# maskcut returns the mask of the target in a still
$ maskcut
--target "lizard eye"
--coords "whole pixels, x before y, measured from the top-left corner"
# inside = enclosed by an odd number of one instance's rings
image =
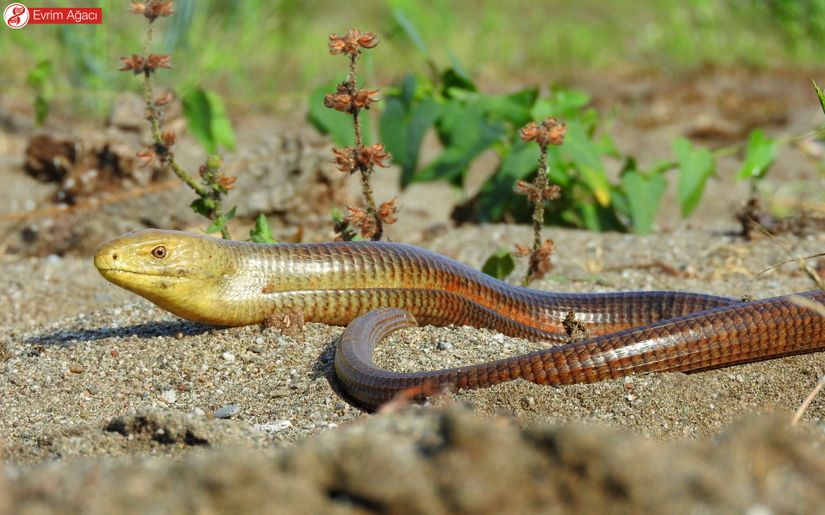
[[[162,259],[166,257],[168,253],[167,248],[163,245],[159,245],[152,249],[151,253],[154,257],[158,259]]]

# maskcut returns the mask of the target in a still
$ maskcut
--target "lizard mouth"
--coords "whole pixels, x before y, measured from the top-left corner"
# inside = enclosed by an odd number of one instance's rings
[[[186,276],[182,274],[181,275],[147,271],[139,271],[113,267],[110,268],[102,267],[97,269],[100,274],[107,278],[120,275],[127,276],[161,278],[173,281],[178,281],[186,278]]]

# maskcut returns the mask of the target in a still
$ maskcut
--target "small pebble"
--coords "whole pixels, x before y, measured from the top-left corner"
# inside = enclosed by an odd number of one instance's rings
[[[226,362],[230,363],[234,362],[236,358],[235,357],[231,352],[223,352],[222,357]]]
[[[263,352],[263,348],[259,346],[250,346],[245,350],[249,350],[247,351],[257,354],[259,354]]]
[[[446,342],[442,341],[437,344],[437,349],[442,351],[446,350],[450,350],[453,348],[453,344],[449,342]]]
[[[274,433],[282,431],[289,428],[293,427],[292,421],[286,419],[273,422],[262,424],[257,424],[253,426],[254,428],[267,433]]]
[[[237,405],[232,404],[223,406],[214,411],[213,414],[214,418],[223,419],[229,418],[240,412],[240,407]]]
[[[167,390],[162,392],[161,397],[162,400],[170,404],[172,404],[176,402],[177,398],[177,393],[173,390]]]
[[[259,346],[263,346],[265,344],[265,340],[264,338],[259,336],[260,337],[256,337],[254,341],[255,345]]]
[[[85,368],[82,366],[78,364],[74,364],[70,366],[70,371],[73,373],[80,374],[84,372]]]
[[[531,408],[535,406],[536,402],[535,398],[531,396],[530,396],[523,398],[521,402],[523,408]]]
[[[196,416],[205,416],[206,414],[206,412],[202,409],[198,407],[197,407],[192,410],[192,414]]]

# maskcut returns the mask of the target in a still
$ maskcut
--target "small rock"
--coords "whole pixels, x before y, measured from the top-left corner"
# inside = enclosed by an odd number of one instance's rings
[[[260,337],[256,337],[254,341],[255,345],[259,346],[263,346],[265,344],[265,340],[264,338],[259,336]]]
[[[206,412],[202,409],[198,407],[197,407],[192,410],[192,414],[196,416],[205,416],[206,414]]]
[[[246,350],[253,353],[257,354],[261,354],[263,352],[263,348],[259,346],[254,345],[253,346],[249,346]]]
[[[453,348],[453,344],[448,342],[442,342],[444,341],[437,343],[437,349],[443,351],[447,350],[451,350]]]
[[[70,366],[70,370],[72,373],[79,374],[84,373],[85,369],[82,365],[78,364],[74,364]]]
[[[213,413],[213,417],[220,419],[226,419],[231,417],[235,415],[240,412],[240,408],[238,405],[230,404],[217,409]]]
[[[523,408],[531,408],[535,406],[536,402],[535,398],[531,396],[529,396],[522,399],[521,402]]]
[[[166,390],[161,393],[161,399],[166,402],[170,404],[172,404],[176,402],[177,398],[177,393],[173,390]]]
[[[292,421],[286,419],[273,422],[262,424],[257,424],[253,426],[256,429],[268,433],[276,433],[292,427],[293,427]]]
[[[108,116],[108,125],[124,130],[135,131],[140,131],[145,124],[145,102],[139,95],[132,93],[123,93],[117,97]]]
[[[223,352],[222,357],[226,362],[230,363],[234,362],[236,358],[235,357],[231,352]]]

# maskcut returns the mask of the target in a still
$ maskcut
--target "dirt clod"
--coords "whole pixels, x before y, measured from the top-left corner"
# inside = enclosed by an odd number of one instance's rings
[[[745,512],[757,505],[773,512],[814,512],[825,503],[825,457],[808,431],[790,428],[786,417],[754,417],[740,421],[712,442],[669,445],[637,436],[583,425],[537,425],[523,430],[508,417],[480,417],[465,409],[423,410],[413,407],[389,416],[376,416],[361,424],[329,433],[288,450],[259,452],[230,450],[186,455],[182,460],[70,462],[29,470],[9,482],[14,513],[27,513],[41,506],[88,513],[133,513],[157,510],[176,512],[188,510],[227,513],[307,510],[311,512],[372,511],[403,513],[510,513],[615,512],[628,513],[679,512],[708,509],[721,512]],[[140,423],[136,433],[156,440],[158,425]]]

